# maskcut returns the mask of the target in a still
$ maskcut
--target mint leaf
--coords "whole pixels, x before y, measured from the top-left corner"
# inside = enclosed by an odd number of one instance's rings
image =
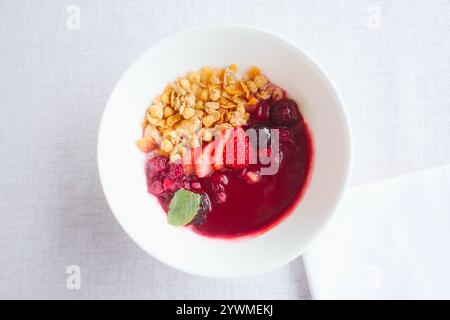
[[[191,222],[197,213],[199,209],[200,205],[201,197],[200,195],[184,189],[179,189],[174,195],[172,199],[169,207],[168,218],[168,223],[172,225],[178,226],[182,226],[187,224]]]

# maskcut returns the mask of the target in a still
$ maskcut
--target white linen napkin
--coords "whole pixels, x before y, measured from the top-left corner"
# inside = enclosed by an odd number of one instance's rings
[[[351,188],[344,197],[334,220],[319,237],[303,257],[313,299],[450,299],[450,165],[447,165],[366,185]]]

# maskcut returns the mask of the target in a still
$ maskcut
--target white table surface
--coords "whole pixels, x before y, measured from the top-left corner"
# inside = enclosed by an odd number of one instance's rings
[[[450,162],[450,1],[328,1],[86,1],[24,1],[2,0],[0,7],[0,298],[57,298],[68,299],[131,298],[144,299],[167,298],[267,298],[302,299],[310,296],[301,258],[288,265],[262,276],[239,280],[211,280],[193,277],[166,267],[146,254],[132,242],[114,219],[103,196],[96,168],[96,136],[102,111],[113,86],[128,65],[149,47],[170,34],[188,27],[208,23],[231,22],[250,24],[281,34],[302,46],[322,64],[336,83],[346,103],[351,120],[354,142],[354,166],[351,184],[360,184]],[[81,290],[69,290],[66,286],[66,267],[77,264],[81,269]],[[67,28],[68,8],[76,4],[80,10],[80,29]]]

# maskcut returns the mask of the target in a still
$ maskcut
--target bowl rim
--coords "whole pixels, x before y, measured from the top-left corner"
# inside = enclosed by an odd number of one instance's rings
[[[353,161],[353,142],[351,128],[348,113],[346,109],[341,95],[330,76],[318,61],[314,58],[304,49],[295,43],[283,36],[274,32],[258,27],[246,24],[232,23],[219,23],[215,24],[205,24],[188,28],[180,31],[175,32],[164,38],[148,48],[141,54],[129,65],[126,68],[112,89],[102,113],[97,136],[97,163],[98,175],[103,193],[110,209],[119,224],[128,236],[145,252],[164,264],[174,269],[182,271],[188,274],[215,279],[228,279],[239,278],[258,275],[269,271],[287,264],[291,262],[303,254],[335,218],[337,210],[348,187],[350,179]],[[109,197],[105,191],[100,160],[102,127],[104,126],[105,115],[108,111],[114,93],[128,72],[136,64],[150,51],[178,37],[192,33],[214,28],[236,28],[261,33],[276,39],[297,52],[302,55],[305,60],[317,73],[324,82],[330,92],[336,100],[339,105],[347,141],[347,148],[345,156],[347,160],[345,168],[345,178],[334,203],[325,221],[319,226],[314,234],[300,247],[287,257],[276,261],[251,272],[244,272],[234,275],[218,275],[214,273],[207,274],[198,272],[180,265],[175,265],[150,251],[146,248],[130,233],[126,229],[118,216],[111,207]]]

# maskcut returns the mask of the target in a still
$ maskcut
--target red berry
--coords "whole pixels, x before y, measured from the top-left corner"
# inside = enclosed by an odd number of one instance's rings
[[[251,129],[255,131],[257,141],[251,141],[254,147],[258,147],[259,149],[264,148],[265,148],[271,144],[271,129],[265,125],[263,124],[256,124],[251,127]],[[261,142],[264,145],[260,145]]]
[[[298,107],[295,101],[291,99],[286,98],[274,103],[274,104],[271,110],[270,117],[272,124],[279,126],[284,126],[289,127],[294,125],[299,122],[299,116]]]
[[[201,197],[200,207],[198,212],[194,218],[192,222],[195,225],[201,225],[205,223],[208,214],[211,210],[211,203],[209,198],[207,194],[202,192]]]
[[[148,192],[153,194],[155,195],[159,195],[164,191],[163,188],[163,187],[160,181],[154,181],[148,185]]]
[[[225,191],[225,190],[224,186],[220,184],[214,184],[213,183],[212,188],[215,191],[213,192],[220,193]]]
[[[248,169],[243,168],[245,169],[240,170],[238,174],[238,175],[240,178],[244,178],[246,174],[247,170]]]
[[[195,182],[191,182],[190,185],[192,190],[199,191],[202,189],[200,182],[194,181]]]
[[[173,197],[173,194],[169,193],[165,193],[167,194],[162,194],[162,195],[158,197],[158,199],[164,211],[167,212],[169,211],[169,209],[172,197]]]
[[[179,189],[184,186],[184,179],[175,179],[167,178],[165,179],[164,180],[163,187],[164,191],[174,191]]]
[[[255,151],[252,145],[250,144],[249,139],[245,132],[242,128],[235,128],[232,136],[234,141],[228,141],[224,152],[227,165],[234,169],[238,169],[248,167],[250,163],[255,157]]]
[[[171,164],[169,168],[168,176],[171,178],[176,179],[184,176],[184,173],[183,168],[181,164]]]
[[[184,181],[182,185],[182,189],[183,188],[186,190],[191,191],[191,183],[188,181]]]
[[[228,184],[228,180],[227,176],[224,175],[217,172],[212,175],[212,180],[213,184],[218,185],[226,185]]]
[[[261,121],[266,121],[269,119],[270,115],[270,107],[269,103],[265,100],[261,100],[260,102],[259,100],[256,110],[256,114],[255,116],[256,120]]]
[[[218,204],[226,202],[227,197],[225,193],[224,192],[220,192],[215,195],[216,202],[218,203]]]
[[[165,171],[169,168],[169,161],[167,157],[159,156],[157,156],[152,158],[147,161],[146,168],[147,176],[151,177],[152,176],[156,173],[160,172]]]

